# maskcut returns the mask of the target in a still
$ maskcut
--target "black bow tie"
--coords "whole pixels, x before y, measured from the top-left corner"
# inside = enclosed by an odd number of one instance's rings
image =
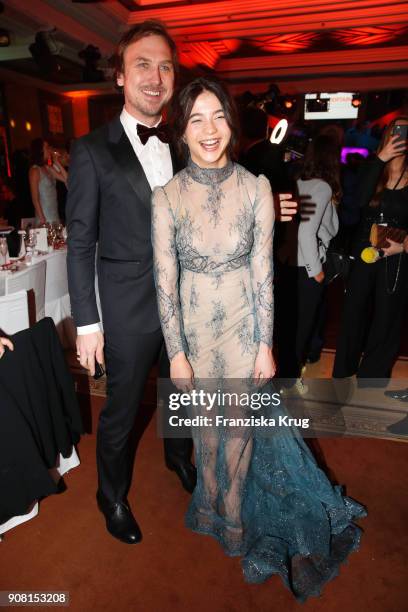
[[[158,126],[150,128],[141,124],[137,124],[137,133],[139,137],[142,144],[145,145],[151,136],[157,136],[162,142],[166,143],[170,143],[170,136],[169,132],[168,125],[161,122]]]

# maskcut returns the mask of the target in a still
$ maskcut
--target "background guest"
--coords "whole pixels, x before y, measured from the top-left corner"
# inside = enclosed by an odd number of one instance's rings
[[[402,244],[389,241],[389,247],[383,249],[384,257],[369,265],[363,262],[360,256],[363,249],[370,245],[369,235],[372,223],[385,223],[408,231],[408,172],[407,143],[398,136],[392,134],[395,125],[408,125],[408,117],[398,117],[389,124],[378,153],[374,160],[362,169],[358,197],[362,207],[362,219],[353,244],[354,262],[349,276],[333,372],[334,377],[346,377],[356,374],[361,378],[389,378],[398,350],[404,311],[408,295],[408,259]],[[359,361],[364,348],[364,356]]]
[[[323,264],[330,241],[338,232],[338,219],[336,207],[340,196],[339,160],[337,147],[331,137],[323,134],[318,136],[308,147],[302,172],[296,183],[300,196],[308,195],[315,206],[314,213],[308,218],[300,221],[298,225],[288,227],[287,240],[279,252],[279,258],[285,265],[280,274],[279,302],[280,306],[279,354],[281,363],[281,376],[292,379],[297,379],[296,383],[301,384],[300,376],[302,367],[305,361],[309,341],[317,321],[317,317],[323,294],[323,285],[324,277]]]
[[[35,210],[38,223],[42,224],[48,222],[50,223],[59,221],[58,208],[58,202],[56,184],[56,179],[66,184],[67,180],[67,173],[57,157],[53,158],[51,150],[47,142],[39,137],[31,142],[31,166],[29,172],[29,178],[31,195]]]

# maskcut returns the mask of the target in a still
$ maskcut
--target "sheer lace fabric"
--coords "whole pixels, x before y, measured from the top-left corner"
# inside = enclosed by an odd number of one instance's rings
[[[184,351],[193,369],[197,387],[228,388],[229,381],[240,379],[245,388],[251,379],[260,341],[272,346],[273,322],[273,280],[272,257],[274,210],[269,180],[262,176],[256,178],[239,165],[231,163],[220,169],[202,169],[192,163],[163,187],[155,189],[152,200],[152,235],[156,284],[162,329],[170,359],[180,351]],[[353,517],[365,515],[363,507],[341,494],[340,488],[332,487],[296,430],[288,429],[268,439],[251,427],[219,428],[213,426],[193,430],[198,480],[186,517],[186,525],[197,532],[211,535],[219,541],[228,555],[241,556],[245,578],[250,582],[260,582],[278,573],[300,601],[319,593],[322,585],[335,575],[339,565],[359,543],[360,529],[352,523]],[[218,406],[217,410],[235,417],[247,416],[248,410],[234,406],[227,408]],[[205,407],[199,407],[192,416],[208,414]],[[272,415],[285,414],[280,406]]]

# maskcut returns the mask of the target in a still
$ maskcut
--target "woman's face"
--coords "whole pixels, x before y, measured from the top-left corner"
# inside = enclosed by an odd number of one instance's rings
[[[213,168],[219,168],[225,166],[228,160],[227,148],[231,138],[231,131],[226,120],[222,106],[218,98],[211,92],[205,91],[197,97],[192,109],[183,138],[189,149],[192,160],[198,165],[202,167]]]

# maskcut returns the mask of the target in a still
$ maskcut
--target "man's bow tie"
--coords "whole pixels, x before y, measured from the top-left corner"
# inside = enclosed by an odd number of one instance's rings
[[[139,137],[142,144],[145,145],[151,136],[157,136],[162,142],[166,143],[170,143],[170,136],[168,126],[167,124],[162,123],[157,126],[150,128],[141,124],[137,124],[137,133]]]

